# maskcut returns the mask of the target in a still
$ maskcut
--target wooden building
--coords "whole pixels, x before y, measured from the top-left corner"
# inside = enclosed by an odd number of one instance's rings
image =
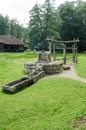
[[[20,40],[14,36],[4,35],[0,35],[0,52],[20,52],[24,51],[24,44],[25,43],[21,42],[21,40]]]

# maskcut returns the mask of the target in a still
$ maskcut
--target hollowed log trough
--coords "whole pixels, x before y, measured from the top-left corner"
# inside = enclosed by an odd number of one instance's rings
[[[44,77],[45,75],[44,71],[42,71],[38,73],[37,72],[33,72],[31,73],[26,77],[21,78],[18,80],[16,80],[7,84],[3,85],[2,90],[3,92],[10,93],[15,93],[21,90],[26,88],[27,87],[28,87],[39,80],[40,79]]]

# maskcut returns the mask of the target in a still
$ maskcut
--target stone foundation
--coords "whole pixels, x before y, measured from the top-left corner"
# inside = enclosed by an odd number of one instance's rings
[[[31,73],[35,71],[38,71],[39,72],[43,70],[43,64],[45,63],[41,62],[42,63],[36,62],[32,62],[34,63],[25,63],[24,66],[24,71],[27,73]]]
[[[25,72],[27,73],[31,73],[35,71],[40,72],[40,71],[44,71],[46,75],[47,74],[52,74],[59,73],[63,71],[63,64],[61,63],[54,62],[44,63],[40,63],[37,62],[33,63],[25,63],[24,68]]]
[[[63,71],[63,64],[55,62],[50,62],[52,63],[47,63],[43,65],[43,69],[45,72],[45,74],[54,74],[59,73]]]

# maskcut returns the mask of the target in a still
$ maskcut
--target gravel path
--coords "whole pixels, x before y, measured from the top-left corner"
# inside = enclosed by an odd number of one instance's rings
[[[83,82],[85,82],[86,84],[86,79],[79,77],[76,73],[75,69],[74,68],[74,64],[68,64],[68,67],[69,65],[71,69],[69,70],[65,70],[61,73],[53,75],[45,76],[48,77],[56,77],[69,78]]]

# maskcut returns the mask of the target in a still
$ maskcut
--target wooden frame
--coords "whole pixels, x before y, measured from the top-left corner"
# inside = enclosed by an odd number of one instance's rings
[[[67,54],[67,50],[72,50],[72,54],[73,56],[71,58],[74,63],[78,63],[78,57],[77,56],[78,52],[78,48],[77,43],[80,41],[78,39],[74,40],[76,39],[68,41],[59,41],[52,39],[47,38],[46,41],[47,41],[49,45],[49,49],[50,53],[53,52],[53,60],[56,61],[57,60],[56,57],[56,45],[58,45],[58,43],[63,43],[64,45],[64,47],[57,48],[57,51],[59,49],[63,50],[63,58],[59,60],[63,60],[63,63],[66,64],[67,59],[68,59],[66,55]],[[71,44],[71,47],[68,47],[68,44]]]

